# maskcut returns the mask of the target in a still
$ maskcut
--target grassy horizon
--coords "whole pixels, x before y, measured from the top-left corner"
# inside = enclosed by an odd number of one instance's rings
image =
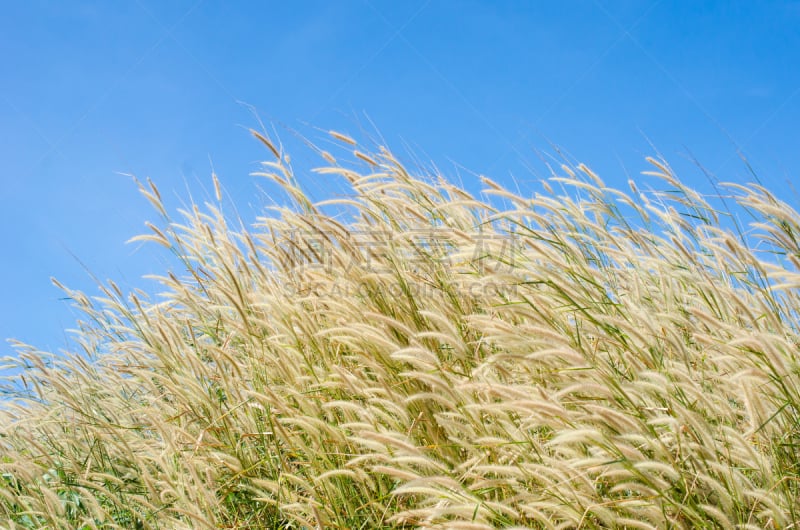
[[[192,205],[175,221],[152,182],[140,185],[161,220],[136,239],[164,246],[182,266],[157,278],[164,292],[153,298],[106,283],[97,299],[61,286],[84,315],[73,353],[59,358],[19,344],[19,358],[4,361],[21,371],[5,384],[14,396],[0,411],[0,521],[10,528],[596,528],[788,528],[800,521],[800,320],[800,214],[758,184],[720,186],[725,199],[713,201],[682,183],[663,159],[647,158],[661,190],[611,189],[585,165],[560,165],[534,196],[522,197],[483,177],[484,192],[477,198],[439,175],[413,175],[383,146],[368,152],[349,137],[332,132],[344,156],[316,150],[326,164],[315,173],[348,184],[351,195],[313,203],[301,188],[283,149],[263,134],[253,132],[272,157],[257,174],[278,184],[291,200],[247,227],[221,213],[221,184],[212,176],[217,204]],[[743,227],[728,208],[734,204],[752,220]]]

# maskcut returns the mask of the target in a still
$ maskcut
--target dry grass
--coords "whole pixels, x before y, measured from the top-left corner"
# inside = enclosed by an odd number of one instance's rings
[[[0,410],[0,520],[9,528],[539,528],[788,528],[800,520],[798,311],[800,307],[800,216],[758,185],[727,188],[754,221],[746,233],[676,178],[664,162],[649,160],[665,191],[627,194],[607,187],[585,167],[561,167],[544,194],[522,198],[485,179],[486,194],[481,200],[444,181],[411,176],[386,149],[356,152],[347,167],[325,152],[324,178],[348,180],[354,195],[338,203],[353,219],[330,216],[301,191],[287,162],[279,157],[261,173],[279,183],[295,203],[259,220],[249,231],[231,227],[215,205],[184,212],[181,223],[170,221],[155,186],[141,188],[165,220],[145,237],[172,250],[185,267],[159,278],[165,292],[156,301],[106,285],[103,300],[66,290],[85,315],[75,355],[55,357],[21,346],[15,399]],[[350,150],[354,139],[334,134]],[[260,137],[273,153],[281,155],[270,139]]]

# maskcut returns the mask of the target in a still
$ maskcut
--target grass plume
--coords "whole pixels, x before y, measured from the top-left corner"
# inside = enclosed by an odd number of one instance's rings
[[[461,528],[786,528],[800,521],[800,366],[798,362],[800,293],[800,215],[760,185],[729,185],[728,192],[754,220],[746,232],[675,176],[665,161],[648,159],[663,191],[642,193],[631,183],[632,194],[608,187],[585,166],[563,166],[541,193],[525,198],[486,178],[480,198],[438,177],[414,176],[387,150],[355,150],[349,167],[326,152],[319,174],[343,179],[353,195],[314,204],[301,188],[280,148],[254,131],[274,157],[259,174],[280,184],[293,202],[246,229],[232,227],[216,205],[194,206],[172,221],[153,183],[141,187],[163,221],[138,239],[160,244],[178,257],[183,267],[157,278],[165,292],[157,299],[122,291],[111,281],[97,300],[64,288],[85,316],[72,355],[53,356],[19,344],[18,374],[8,378],[10,398],[0,410],[0,521],[8,528]],[[349,151],[357,144],[351,137],[330,132]],[[347,221],[324,212],[335,205],[350,214]]]

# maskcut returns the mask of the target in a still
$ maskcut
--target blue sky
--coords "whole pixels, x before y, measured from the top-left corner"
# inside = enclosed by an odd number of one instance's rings
[[[199,202],[209,198],[211,164],[244,219],[252,219],[270,200],[262,183],[248,175],[268,153],[245,132],[262,120],[290,144],[297,131],[314,142],[325,142],[324,130],[335,129],[363,139],[378,132],[401,157],[433,163],[447,176],[469,182],[476,172],[510,184],[513,178],[525,189],[547,175],[540,157],[558,147],[596,170],[608,183],[623,186],[630,176],[646,186],[644,156],[654,154],[651,141],[687,181],[707,190],[707,181],[689,160],[692,155],[721,180],[744,182],[751,179],[736,152],[741,149],[766,185],[796,207],[800,201],[790,185],[800,169],[797,126],[800,116],[800,1],[514,1],[374,0],[265,2],[123,0],[7,2],[0,23],[0,244],[0,337],[14,337],[54,352],[67,344],[63,329],[73,327],[76,316],[49,279],[53,275],[69,286],[97,293],[85,267],[100,279],[112,278],[125,288],[147,285],[140,276],[164,271],[167,257],[159,249],[123,243],[157,218],[125,172],[154,179],[174,209],[191,196]],[[340,191],[328,183],[301,177],[313,196],[320,199]],[[292,155],[301,161],[310,155],[293,142]],[[2,343],[0,355],[12,352]]]

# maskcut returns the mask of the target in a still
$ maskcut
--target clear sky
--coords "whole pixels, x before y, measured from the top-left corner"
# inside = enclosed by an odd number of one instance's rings
[[[54,352],[66,344],[63,329],[73,327],[75,316],[49,279],[52,275],[71,287],[98,292],[83,265],[100,279],[113,278],[125,289],[143,285],[142,274],[164,272],[165,253],[153,247],[123,244],[157,217],[124,172],[154,179],[174,209],[191,195],[198,203],[209,198],[211,164],[245,220],[252,219],[270,199],[251,173],[268,154],[245,130],[258,125],[258,116],[288,142],[296,131],[316,142],[326,142],[323,130],[336,129],[362,139],[378,132],[400,156],[433,162],[443,174],[469,182],[477,172],[511,185],[512,177],[524,188],[547,175],[540,157],[557,146],[595,169],[608,183],[623,186],[629,177],[646,184],[644,157],[659,149],[685,180],[706,190],[707,182],[689,160],[693,155],[721,180],[744,182],[751,179],[736,150],[744,152],[764,183],[796,207],[800,201],[790,185],[800,170],[800,1],[435,0],[258,1],[187,0],[43,1],[4,2],[0,29],[0,337],[14,337]],[[339,191],[328,183],[300,177],[319,200]],[[292,148],[295,158],[309,153]],[[0,355],[12,353],[3,342]]]

